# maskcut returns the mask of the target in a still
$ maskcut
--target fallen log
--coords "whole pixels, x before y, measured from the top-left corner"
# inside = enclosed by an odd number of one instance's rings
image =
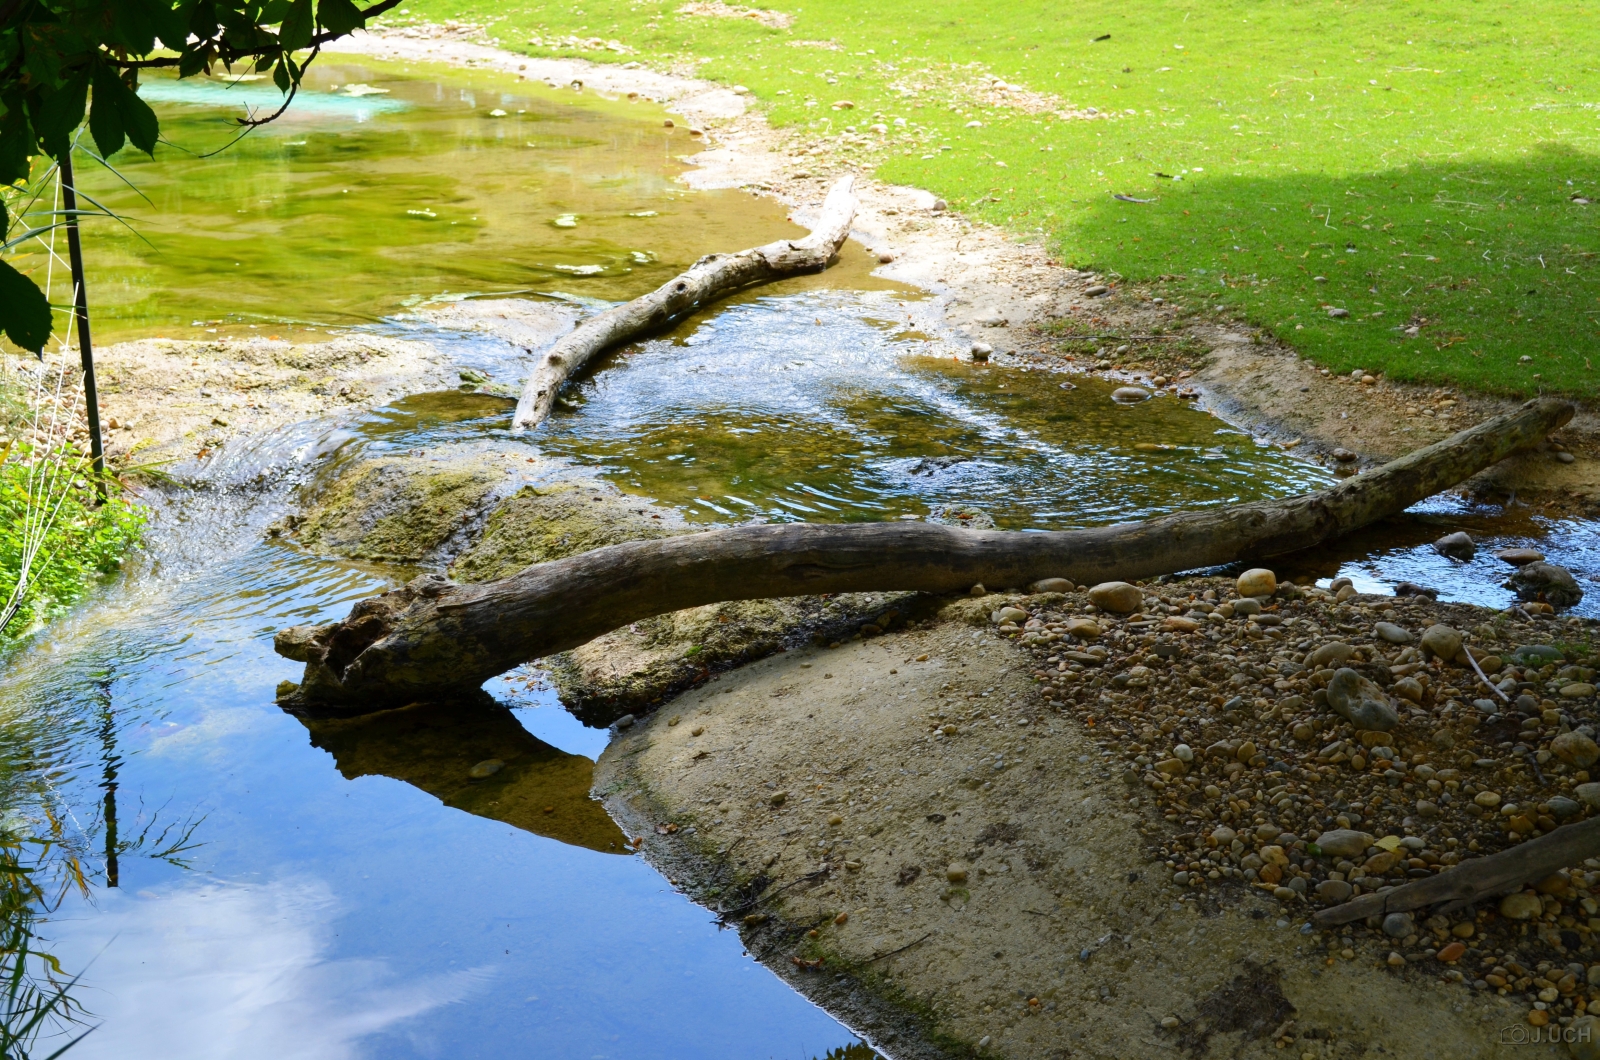
[[[304,681],[285,701],[315,707],[372,710],[469,688],[526,661],[578,646],[611,630],[650,616],[722,601],[864,591],[962,592],[976,583],[1016,587],[1054,576],[1081,583],[1138,578],[1306,549],[1400,511],[1541,440],[1572,417],[1572,405],[1554,399],[1540,399],[1326,490],[1282,500],[1236,505],[1095,529],[1038,533],[975,530],[920,523],[758,525],[614,545],[528,568],[497,582],[457,585],[440,575],[426,575],[388,593],[358,603],[341,623],[281,630],[274,645],[280,654],[306,663]]]
[[[544,353],[525,384],[513,417],[513,434],[534,427],[547,418],[565,380],[595,356],[619,344],[660,331],[707,304],[746,287],[827,268],[849,235],[857,204],[851,175],[836,182],[827,196],[811,234],[800,240],[783,240],[731,254],[706,254],[686,271],[650,293],[589,318]]]
[[[1322,929],[1369,917],[1438,905],[1440,913],[1451,913],[1491,897],[1512,891],[1600,854],[1600,816],[1580,823],[1562,826],[1545,835],[1488,856],[1472,859],[1437,875],[1382,892],[1363,895],[1341,905],[1318,911],[1313,917],[1314,924]]]

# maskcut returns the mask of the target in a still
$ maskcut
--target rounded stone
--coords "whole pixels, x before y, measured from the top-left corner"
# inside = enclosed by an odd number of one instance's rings
[[[947,881],[953,884],[958,884],[966,882],[968,878],[968,871],[964,866],[953,865],[947,868],[946,877]]]
[[[1130,613],[1137,610],[1142,604],[1142,593],[1137,587],[1123,581],[1115,581],[1101,583],[1091,588],[1088,593],[1090,601],[1104,610],[1121,614]]]
[[[1187,886],[1190,879],[1190,873],[1186,871],[1177,871],[1173,877],[1173,884],[1180,886]]]
[[[1561,566],[1540,561],[1527,564],[1518,569],[1511,577],[1511,585],[1517,592],[1519,599],[1526,601],[1540,600],[1559,608],[1574,606],[1582,600],[1583,591],[1570,571]]]
[[[996,610],[991,615],[991,621],[996,624],[1015,623],[1025,621],[1028,617],[1028,613],[1022,609],[1010,606],[1006,606]]]
[[[1237,578],[1236,589],[1241,597],[1269,597],[1277,591],[1277,581],[1273,571],[1263,568],[1255,568],[1246,571]]]
[[[1397,709],[1387,695],[1373,682],[1349,667],[1337,670],[1326,689],[1329,708],[1347,720],[1359,730],[1388,731],[1398,723],[1399,717]]]
[[[1577,785],[1573,790],[1573,794],[1578,800],[1594,809],[1600,809],[1600,782],[1590,782]]]
[[[1451,963],[1458,960],[1465,954],[1466,948],[1462,942],[1457,941],[1448,944],[1438,951],[1437,958],[1441,963]]]
[[[1542,914],[1543,904],[1538,895],[1522,891],[1507,894],[1499,904],[1499,911],[1501,915],[1513,920],[1529,920]]]
[[[1451,934],[1457,938],[1468,939],[1473,937],[1476,930],[1474,924],[1470,921],[1463,921],[1454,925],[1451,929]]]
[[[484,779],[497,773],[504,768],[505,763],[498,759],[488,759],[480,762],[471,767],[468,772],[470,777],[474,779]]]
[[[1379,639],[1392,644],[1401,645],[1407,645],[1413,643],[1416,638],[1410,632],[1399,626],[1388,622],[1378,622],[1373,629]]]
[[[1071,636],[1080,640],[1088,641],[1097,639],[1102,633],[1100,626],[1091,619],[1082,618],[1070,619],[1066,625],[1066,632]]]
[[[1577,1018],[1567,1027],[1563,1029],[1562,1037],[1573,1060],[1600,1060],[1600,1020],[1593,1015],[1585,1015]],[[1570,1031],[1571,1036],[1570,1041],[1567,1036]]]
[[[1547,800],[1552,815],[1559,820],[1564,820],[1572,817],[1581,812],[1580,804],[1564,796],[1554,796]]]
[[[1600,758],[1600,748],[1592,739],[1578,732],[1567,732],[1557,736],[1550,745],[1551,752],[1564,763],[1580,769],[1586,769]]]
[[[1316,886],[1315,893],[1321,899],[1333,904],[1338,904],[1347,901],[1353,892],[1353,886],[1345,880],[1324,880]]]
[[[1130,404],[1137,403],[1147,400],[1150,396],[1149,392],[1137,387],[1125,386],[1114,390],[1110,398],[1115,402],[1121,404]]]
[[[1514,566],[1520,567],[1530,563],[1543,561],[1545,557],[1543,553],[1533,549],[1523,548],[1513,548],[1499,551],[1495,553],[1497,558]]]
[[[1396,912],[1386,915],[1382,922],[1382,929],[1385,934],[1393,938],[1402,939],[1416,933],[1415,919],[1409,913],[1401,912]]]
[[[1194,758],[1194,752],[1187,744],[1177,744],[1173,750],[1173,756],[1179,760],[1187,764],[1192,762]]]
[[[1340,858],[1354,858],[1361,855],[1373,842],[1374,837],[1367,833],[1349,829],[1334,829],[1321,834],[1316,844],[1325,856]]]
[[[1424,633],[1421,639],[1421,645],[1424,651],[1438,657],[1452,661],[1462,650],[1462,637],[1459,632],[1448,626],[1441,624],[1436,624],[1429,627]]]
[[[1035,593],[1069,593],[1074,591],[1075,587],[1070,580],[1062,578],[1046,578],[1032,584],[1029,589]]]
[[[1353,646],[1340,640],[1322,644],[1307,656],[1306,665],[1314,670],[1341,665],[1351,657],[1355,650]]]
[[[1481,807],[1489,809],[1493,809],[1499,805],[1501,801],[1501,797],[1497,792],[1486,790],[1477,793],[1474,797],[1474,802]]]
[[[1475,555],[1475,546],[1470,536],[1463,532],[1457,532],[1442,537],[1433,543],[1434,550],[1445,557],[1462,561],[1471,560]]]
[[[1562,686],[1559,692],[1563,698],[1573,699],[1594,697],[1597,689],[1594,684],[1586,682],[1576,682]]]

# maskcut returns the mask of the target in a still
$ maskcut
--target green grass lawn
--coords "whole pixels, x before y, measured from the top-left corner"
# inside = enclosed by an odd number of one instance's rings
[[[576,54],[603,61],[701,62],[700,75],[749,87],[774,122],[896,181],[933,189],[966,213],[1045,240],[1064,262],[1167,288],[1163,293],[1269,330],[1327,367],[1518,394],[1595,395],[1600,381],[1600,13],[1573,2],[1244,3],[1120,2],[959,4],[944,0],[802,0],[786,29],[749,19],[679,15],[679,2],[596,0],[562,7],[456,0],[408,0],[408,18],[479,21],[506,47],[534,54]],[[568,36],[616,40],[637,53],[529,45]]]

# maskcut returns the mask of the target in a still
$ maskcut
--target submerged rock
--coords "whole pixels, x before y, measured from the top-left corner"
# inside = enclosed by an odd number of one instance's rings
[[[1584,592],[1569,570],[1558,565],[1539,561],[1529,563],[1519,568],[1512,576],[1509,584],[1517,593],[1519,599],[1525,601],[1544,601],[1556,607],[1571,607],[1580,602]]]
[[[1475,546],[1470,536],[1464,532],[1457,532],[1442,537],[1433,543],[1434,550],[1445,557],[1462,561],[1471,560],[1475,555]]]

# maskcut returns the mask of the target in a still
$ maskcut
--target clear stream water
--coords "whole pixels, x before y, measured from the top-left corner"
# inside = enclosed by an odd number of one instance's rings
[[[572,404],[531,436],[508,436],[509,401],[459,393],[410,399],[350,422],[307,425],[214,462],[209,488],[156,496],[151,549],[137,571],[5,664],[0,745],[11,768],[44,777],[46,796],[22,813],[55,812],[97,870],[86,897],[71,897],[45,931],[99,1027],[73,1055],[135,1058],[379,1057],[810,1058],[859,1040],[754,962],[728,933],[622,845],[623,835],[586,793],[607,733],[582,727],[546,692],[491,681],[503,708],[410,709],[353,721],[304,723],[273,706],[274,687],[297,669],[271,652],[272,632],[288,624],[332,620],[399,573],[310,556],[261,534],[313,467],[332,456],[457,441],[520,447],[568,460],[705,522],[922,517],[938,504],[973,504],[1014,530],[1083,526],[1318,488],[1329,475],[1172,398],[1116,407],[1105,383],[1034,368],[984,368],[937,357],[914,325],[917,293],[871,277],[867,258],[853,249],[827,274],[766,288],[610,357],[572,389]],[[643,292],[708,249],[740,247],[792,231],[777,206],[738,192],[690,194],[672,181],[682,150],[647,107],[544,91],[487,75],[346,64],[324,66],[288,118],[209,160],[163,148],[155,162],[118,162],[157,210],[100,173],[89,190],[134,218],[147,243],[102,224],[90,236],[91,284],[102,335],[319,334],[359,326],[431,341],[502,382],[518,381],[524,355],[496,338],[428,326],[404,311],[429,298],[481,294],[620,299]],[[1584,572],[1597,569],[1593,531],[1441,504],[1300,564],[1323,577],[1344,570],[1375,586],[1408,577],[1487,604],[1505,602],[1490,559],[1463,567],[1433,557],[1424,544],[1456,525],[1543,547]],[[152,84],[168,139],[197,153],[225,141],[224,108],[274,99],[254,86]],[[195,846],[177,858],[154,857],[164,827],[192,825]],[[490,783],[467,781],[469,766],[490,757],[509,763]],[[244,487],[264,468],[277,488]]]

